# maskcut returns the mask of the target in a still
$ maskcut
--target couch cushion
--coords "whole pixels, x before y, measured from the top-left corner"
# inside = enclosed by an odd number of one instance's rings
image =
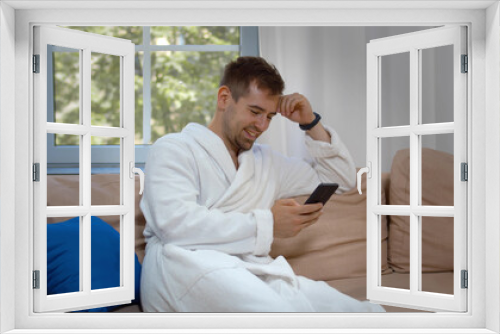
[[[297,274],[316,280],[330,280],[366,276],[366,180],[363,176],[362,187],[363,194],[361,196],[355,188],[341,195],[334,194],[324,207],[324,213],[316,223],[301,231],[297,236],[290,238],[278,238],[273,241],[271,252],[271,256],[276,257],[281,254],[287,259]],[[382,219],[382,269],[384,273],[388,271],[387,256],[387,223],[384,215]],[[388,174],[383,174],[383,189],[387,188],[389,180]],[[304,203],[308,195],[295,198],[300,203]],[[385,192],[382,192],[382,203],[385,203]]]
[[[427,273],[432,272],[453,271],[453,238],[454,230],[453,217],[424,217],[425,221],[422,227],[422,271]],[[423,147],[422,152],[422,205],[438,205],[453,206],[453,155]],[[389,264],[397,273],[409,273],[409,245],[410,231],[409,216],[389,216],[389,233],[388,256]],[[397,151],[392,163],[389,201],[389,205],[408,205],[410,182],[410,168],[409,149]]]
[[[52,206],[61,206],[74,205],[78,203],[79,189],[79,175],[49,175],[47,181],[47,205]],[[91,194],[93,203],[99,203],[99,205],[117,205],[118,203],[115,194],[119,194],[120,186],[119,174],[96,174],[92,176],[92,187]],[[135,239],[136,253],[141,264],[142,263],[145,251],[145,240],[143,235],[143,231],[145,227],[145,219],[139,206],[139,203],[142,196],[138,194],[139,190],[139,177],[136,175],[135,182]],[[120,220],[118,216],[102,216],[101,218],[119,232],[120,228]],[[49,218],[47,223],[53,223],[66,220],[68,218]]]

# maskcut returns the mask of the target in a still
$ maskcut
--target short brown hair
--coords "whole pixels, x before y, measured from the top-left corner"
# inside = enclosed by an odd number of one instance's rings
[[[270,91],[271,95],[282,95],[285,85],[281,76],[275,66],[269,63],[263,57],[256,57],[246,56],[244,57],[240,57],[226,65],[224,71],[219,87],[226,85],[230,89],[232,97],[237,103],[239,97],[244,96],[248,93],[250,85],[254,81],[259,89],[265,89]]]

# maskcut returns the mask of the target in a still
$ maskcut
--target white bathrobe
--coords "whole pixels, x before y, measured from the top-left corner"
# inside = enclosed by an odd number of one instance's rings
[[[170,134],[159,139],[151,148],[146,167],[145,187],[141,205],[147,223],[144,233],[147,243],[141,279],[141,301],[144,311],[149,312],[356,312],[383,311],[380,306],[355,300],[330,287],[325,282],[316,282],[294,274],[292,269],[282,256],[275,259],[268,256],[273,238],[273,216],[270,210],[276,200],[311,193],[320,182],[338,182],[340,192],[352,188],[355,181],[355,167],[348,151],[333,130],[326,127],[332,138],[331,144],[306,138],[307,147],[314,160],[312,165],[300,159],[287,158],[273,151],[266,145],[254,144],[251,150],[241,153],[238,157],[239,166],[237,170],[222,140],[206,127],[191,122],[181,133]]]

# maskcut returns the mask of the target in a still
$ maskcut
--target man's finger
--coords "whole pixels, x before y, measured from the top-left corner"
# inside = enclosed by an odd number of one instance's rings
[[[283,101],[285,97],[283,95],[279,97],[277,112],[282,114],[283,112]]]
[[[296,201],[295,200],[290,198],[291,199],[283,199],[279,200],[280,204],[284,205],[285,206],[300,206],[300,204]]]
[[[306,214],[300,216],[298,224],[302,226],[302,225],[306,225],[313,221],[318,220],[321,215],[322,215],[322,211],[317,211],[317,212]]]
[[[321,203],[311,203],[313,204],[309,204],[301,205],[298,209],[298,213],[302,214],[306,214],[316,212],[322,209],[323,208],[323,204]]]
[[[296,97],[295,97],[291,99],[289,106],[290,114],[291,114],[295,111],[297,107],[300,103],[300,100]]]
[[[302,230],[316,223],[319,219],[320,218],[318,218],[308,221],[301,225],[301,230]]]
[[[288,117],[290,116],[294,109],[293,109],[295,104],[294,102],[297,98],[292,95],[286,95],[282,97],[280,101],[280,111],[283,116]]]
[[[287,99],[286,104],[286,112],[288,116],[289,116],[291,112],[293,109],[292,110],[293,97],[291,97]]]
[[[286,117],[288,116],[288,111],[287,104],[289,99],[287,96],[283,98],[281,102],[281,114]]]

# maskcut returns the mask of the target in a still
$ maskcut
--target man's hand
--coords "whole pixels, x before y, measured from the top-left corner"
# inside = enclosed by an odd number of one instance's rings
[[[292,199],[283,199],[275,202],[275,203],[271,209],[274,219],[274,238],[284,238],[296,236],[300,231],[316,222],[322,214],[323,203],[320,203],[301,205]]]
[[[280,96],[277,112],[292,121],[303,125],[312,123],[314,121],[315,117],[310,103],[306,97],[298,93]],[[320,122],[310,130],[305,132],[313,139],[323,141],[329,143],[331,142],[331,137]]]
[[[293,93],[295,94],[282,95],[279,100],[277,112],[294,122],[301,124],[308,124],[314,121],[315,117],[310,103],[306,97],[298,93]]]

